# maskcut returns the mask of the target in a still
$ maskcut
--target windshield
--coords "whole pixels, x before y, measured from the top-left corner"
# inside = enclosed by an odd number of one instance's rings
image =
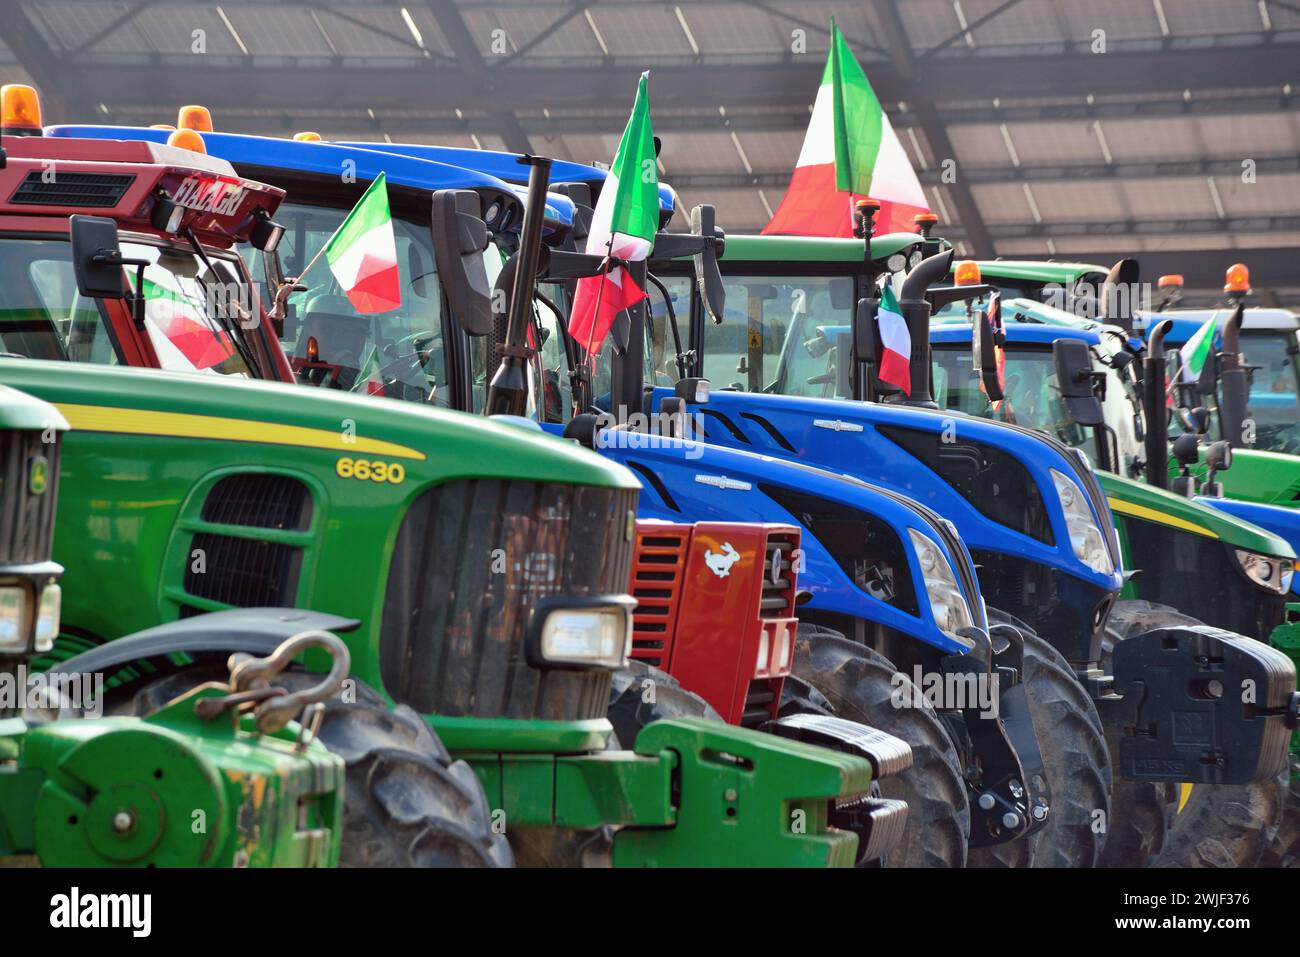
[[[308,289],[290,296],[291,316],[286,317],[281,336],[283,348],[300,377],[313,383],[339,389],[445,405],[452,401],[442,323],[442,301],[429,224],[392,216],[398,263],[401,303],[396,309],[376,314],[359,313],[334,276],[323,256],[300,281]],[[350,209],[288,203],[278,209],[275,220],[286,228],[277,250],[285,276],[293,276],[310,263],[346,217]],[[251,269],[264,269],[261,252],[246,247]]]
[[[853,276],[725,276],[726,307],[721,325],[706,320],[703,335],[703,375],[717,388],[817,397],[837,396],[836,349],[851,329],[854,288]]]
[[[982,390],[969,347],[954,345],[934,346],[934,395],[940,407],[981,417],[1005,421],[1050,434],[1070,446],[1082,450],[1096,464],[1092,430],[1079,425],[1071,417],[1058,389],[1054,357],[1051,349],[1013,346],[1006,351],[1005,399],[995,408]],[[1105,422],[1114,433],[1118,445],[1121,474],[1140,475],[1144,461],[1141,409],[1137,388],[1127,371],[1107,367],[1094,353],[1094,369],[1105,373],[1105,395],[1102,401]]]
[[[24,357],[116,365],[124,361],[119,343],[101,304],[78,294],[70,246],[64,239],[6,239],[0,242],[0,351]],[[188,247],[161,246],[147,241],[122,241],[123,258],[144,260],[145,330],[164,370],[247,376],[250,372],[234,341],[243,334],[233,316],[223,323],[219,310],[224,299],[218,290],[229,289],[231,283],[247,288],[233,259],[211,250],[205,252],[220,274],[213,276],[199,257]],[[135,287],[136,268],[127,270],[131,289]]]
[[[1300,332],[1281,330],[1265,331],[1242,331],[1240,347],[1246,357],[1247,365],[1256,367],[1251,374],[1249,412],[1256,425],[1255,448],[1291,454],[1300,453],[1300,364],[1300,348],[1297,341]]]

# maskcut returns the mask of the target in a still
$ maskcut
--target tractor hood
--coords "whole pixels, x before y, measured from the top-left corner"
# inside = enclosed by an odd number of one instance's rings
[[[1282,558],[1295,558],[1295,552],[1285,539],[1264,527],[1252,523],[1233,507],[1244,503],[1231,502],[1228,509],[1218,507],[1220,500],[1201,497],[1191,500],[1141,482],[1107,473],[1098,473],[1098,478],[1105,492],[1111,508],[1115,512],[1178,528],[1202,536],[1218,539],[1231,546]],[[1289,510],[1268,506],[1253,506],[1264,511],[1256,514],[1277,513],[1293,514]],[[1300,526],[1300,516],[1296,516],[1296,524]]]
[[[0,383],[23,390],[54,405],[74,429],[262,444],[400,464],[411,492],[430,482],[467,478],[529,479],[534,481],[624,489],[639,488],[635,477],[625,469],[581,448],[469,415],[426,406],[295,385],[133,369],[0,358]]]

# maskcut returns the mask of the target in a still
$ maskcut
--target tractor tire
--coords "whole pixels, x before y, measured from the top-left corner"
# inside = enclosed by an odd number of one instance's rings
[[[515,862],[504,835],[493,832],[491,809],[477,775],[465,761],[452,759],[429,725],[412,709],[402,704],[390,709],[384,699],[366,684],[354,681],[356,702],[350,704],[336,697],[326,701],[318,736],[322,745],[345,760],[346,787],[340,867],[511,867]],[[137,690],[126,710],[144,716],[203,680],[218,677],[200,665],[153,681]],[[274,682],[292,692],[315,685],[321,676],[286,670]]]
[[[1274,868],[1294,868],[1300,866],[1300,783],[1289,781],[1281,825],[1263,854],[1259,866]]]
[[[618,738],[627,747],[632,747],[640,731],[649,724],[662,719],[676,717],[700,717],[723,722],[722,716],[700,696],[683,688],[672,675],[656,667],[631,658],[627,666],[615,672],[611,684],[608,717]],[[653,682],[653,701],[645,701],[646,680]]]
[[[1112,771],[1101,720],[1095,706],[1063,656],[1025,623],[993,607],[987,613],[991,624],[1009,624],[1020,630],[1024,645],[1024,673],[1022,677],[1052,796],[1051,813],[1047,825],[1028,837],[971,851],[972,867],[1096,867],[1107,837],[1095,830],[1098,810],[1110,816]]]
[[[885,864],[892,867],[962,867],[966,864],[970,829],[970,816],[960,759],[943,722],[904,675],[878,653],[827,629],[808,628],[801,622],[795,648],[793,672],[822,694],[840,717],[865,724],[905,740],[912,748],[913,768],[878,782],[883,797],[905,800],[910,808],[903,838]],[[920,702],[914,707],[894,707],[895,688],[910,701]]]
[[[1238,785],[1196,784],[1184,810],[1171,816],[1167,810],[1178,795],[1177,785],[1142,785],[1137,782],[1122,782],[1123,804],[1112,817],[1112,844],[1120,845],[1104,862],[1111,866],[1142,866],[1202,868],[1252,867],[1260,862],[1282,823],[1284,785],[1277,779]],[[1111,612],[1103,645],[1103,665],[1109,672],[1110,652],[1115,642],[1160,628],[1178,625],[1198,626],[1204,623],[1163,604],[1137,600],[1118,602]],[[1141,834],[1140,827],[1149,826],[1154,834],[1160,821],[1168,821],[1163,846],[1157,846],[1150,834]]]

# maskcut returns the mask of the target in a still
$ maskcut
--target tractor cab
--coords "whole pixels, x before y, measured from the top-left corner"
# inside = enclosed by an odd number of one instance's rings
[[[41,136],[37,95],[30,87],[7,85],[2,90],[4,164],[0,178],[0,353],[27,358],[155,368],[192,373],[264,379],[287,379],[289,370],[265,320],[261,299],[235,248],[242,243],[273,250],[280,234],[273,219],[284,193],[238,175],[230,164],[203,153],[202,137],[187,130],[165,142],[114,142]]]

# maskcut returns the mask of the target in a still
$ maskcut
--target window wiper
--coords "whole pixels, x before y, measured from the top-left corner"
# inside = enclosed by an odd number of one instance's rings
[[[231,342],[250,374],[261,370],[253,360],[243,336],[242,327],[237,323],[233,323],[227,313],[222,302],[223,308],[212,309],[222,328],[230,338]],[[195,237],[192,228],[186,227],[182,233],[210,274],[220,279],[220,274]],[[199,276],[198,281],[204,289],[208,307],[215,305],[213,297],[208,292],[206,282]]]

